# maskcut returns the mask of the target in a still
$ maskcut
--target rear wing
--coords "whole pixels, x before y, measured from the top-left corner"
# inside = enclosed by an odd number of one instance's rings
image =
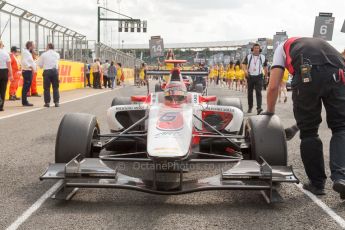
[[[207,71],[194,71],[186,70],[182,70],[180,71],[182,76],[184,75],[195,76],[208,76],[209,74],[209,72]],[[149,70],[145,73],[148,75],[170,75],[171,71],[169,70]]]

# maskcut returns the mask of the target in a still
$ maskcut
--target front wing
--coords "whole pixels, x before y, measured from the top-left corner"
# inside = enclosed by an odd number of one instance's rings
[[[109,188],[133,190],[160,195],[176,195],[203,191],[212,190],[260,190],[267,203],[283,201],[273,184],[282,182],[291,183],[298,183],[299,181],[295,175],[291,167],[285,166],[270,166],[263,160],[262,164],[252,160],[244,160],[240,161],[232,168],[217,175],[211,177],[189,181],[183,181],[183,175],[184,171],[183,164],[201,163],[197,159],[193,159],[186,162],[180,162],[180,180],[175,188],[165,190],[157,189],[155,177],[157,172],[153,171],[153,180],[146,180],[139,178],[131,177],[118,172],[116,169],[111,169],[104,164],[104,160],[96,158],[79,159],[79,155],[66,164],[51,164],[46,171],[40,178],[41,180],[50,179],[63,179],[64,183],[60,188],[53,196],[53,198],[66,199],[70,199],[78,188]],[[155,162],[148,159],[142,162],[155,164]],[[171,187],[171,182],[166,182],[167,187]]]

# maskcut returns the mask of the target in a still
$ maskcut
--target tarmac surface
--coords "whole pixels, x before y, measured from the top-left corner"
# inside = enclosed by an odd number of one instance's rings
[[[49,199],[44,200],[34,213],[28,214],[26,219],[12,229],[71,229],[252,229],[342,229],[341,223],[345,217],[345,204],[331,188],[332,183],[328,180],[326,190],[327,194],[313,201],[294,184],[284,184],[280,189],[280,193],[284,199],[284,203],[270,204],[266,203],[259,192],[253,191],[212,191],[174,196],[159,196],[132,191],[105,189],[80,189],[71,201],[64,201]],[[33,204],[54,185],[57,181],[39,181],[39,177],[46,168],[49,162],[54,163],[54,156],[55,138],[59,123],[64,114],[74,112],[90,113],[97,116],[102,132],[108,132],[106,121],[106,111],[109,107],[113,97],[145,94],[145,88],[140,88],[129,86],[124,88],[96,90],[87,89],[77,92],[61,93],[61,107],[39,108],[35,111],[14,116],[15,112],[6,115],[0,114],[0,167],[1,171],[0,184],[0,229],[5,229],[20,219]],[[307,181],[299,153],[299,138],[296,137],[288,143],[289,161],[302,183]],[[285,127],[294,124],[290,91],[288,102],[278,104],[276,113],[281,119]],[[221,88],[210,88],[209,94],[218,96],[237,97],[241,98],[245,112],[247,109],[247,102],[245,93]],[[326,167],[328,173],[330,131],[324,121],[320,128],[319,133],[324,145]],[[62,102],[87,96],[91,97],[64,103]],[[323,209],[316,203],[320,201],[326,205]],[[35,100],[43,102],[43,97]],[[264,91],[264,103],[267,95]],[[9,107],[11,102],[5,102]],[[329,214],[328,209],[334,212]],[[90,96],[95,93],[99,95]],[[338,223],[334,219],[338,218]]]

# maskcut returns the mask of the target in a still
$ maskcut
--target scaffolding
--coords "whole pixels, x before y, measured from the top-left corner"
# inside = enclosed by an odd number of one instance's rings
[[[86,36],[66,27],[21,8],[2,0],[0,0],[0,36],[4,43],[9,47],[16,46],[23,50],[25,46],[26,41],[34,41],[38,53],[40,54],[44,52],[48,43],[53,43],[56,51],[60,53],[61,58],[68,60],[84,62],[91,62],[94,57],[100,58],[101,61],[108,60],[113,60],[117,62],[121,62],[125,67],[132,68],[141,63],[141,61],[133,56],[114,49],[103,44],[92,40],[88,40]]]

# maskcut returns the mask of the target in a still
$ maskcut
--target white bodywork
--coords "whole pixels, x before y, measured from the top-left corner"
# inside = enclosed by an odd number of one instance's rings
[[[148,123],[147,150],[149,157],[161,158],[159,157],[168,158],[172,158],[176,157],[181,158],[185,157],[189,152],[191,144],[193,129],[193,108],[190,104],[186,104],[179,108],[172,108],[165,106],[157,105],[153,105],[150,109]]]
[[[147,151],[149,156],[155,158],[183,158],[187,156],[190,151],[194,127],[198,130],[202,130],[203,125],[201,121],[193,117],[195,115],[201,119],[202,119],[202,111],[210,111],[230,113],[233,115],[231,122],[224,128],[228,132],[236,132],[240,131],[243,122],[244,114],[240,109],[230,106],[221,106],[209,103],[200,103],[200,94],[196,93],[188,93],[187,103],[185,103],[180,106],[171,107],[164,104],[162,94],[156,93],[151,94],[150,103],[144,103],[114,106],[108,109],[107,114],[108,125],[111,131],[119,131],[123,130],[123,126],[116,120],[116,113],[123,111],[133,111],[146,110],[146,114],[149,114],[145,127],[147,134]]]

